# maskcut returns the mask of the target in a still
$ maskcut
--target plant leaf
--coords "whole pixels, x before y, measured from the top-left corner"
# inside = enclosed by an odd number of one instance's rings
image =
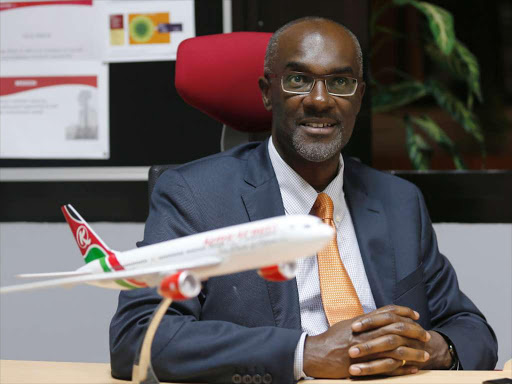
[[[458,99],[447,89],[438,82],[432,79],[426,81],[426,85],[430,92],[434,97],[439,105],[449,113],[453,119],[463,126],[464,130],[475,138],[482,146],[482,151],[484,151],[484,138],[482,130],[475,115]]]
[[[390,35],[396,38],[407,38],[407,35],[404,34],[396,30],[378,25],[375,28],[376,31],[385,34]]]
[[[443,8],[424,1],[410,0],[393,0],[393,3],[400,6],[409,5],[413,6],[423,13],[427,19],[430,30],[435,42],[442,52],[448,55],[451,53],[454,47],[455,39],[455,35],[453,17],[450,12]]]
[[[411,116],[410,121],[415,124],[420,128],[433,140],[445,149],[450,150],[455,146],[452,141],[444,131],[440,128],[438,124],[427,115],[423,115],[422,117]]]
[[[460,42],[461,41],[456,40],[454,47],[455,52],[457,57],[464,63],[467,69],[467,82],[469,87],[472,91],[477,97],[480,102],[483,102],[483,99],[480,87],[480,69],[477,58],[473,55],[465,45]]]
[[[393,85],[380,87],[373,92],[372,97],[372,113],[386,112],[408,104],[419,99],[427,94],[428,91],[424,84],[417,81],[405,81]]]
[[[466,170],[467,168],[467,167],[462,158],[458,153],[457,151],[456,153],[452,153],[452,159],[457,170]]]
[[[449,55],[445,55],[435,44],[427,44],[424,49],[432,60],[448,70],[458,79],[467,83],[469,89],[478,99],[481,103],[483,100],[480,85],[480,71],[477,59],[463,44],[456,40],[453,52]],[[470,99],[468,94],[468,108],[471,109],[472,105],[469,101]]]
[[[468,92],[466,103],[467,108],[470,110],[472,110],[474,101],[473,94],[474,93]]]
[[[412,164],[413,168],[417,170],[426,170],[430,168],[431,157],[432,153],[432,149],[424,139],[419,135],[414,132],[411,123],[405,118],[406,130],[406,146],[408,154]]]
[[[441,147],[445,149],[452,157],[454,164],[457,169],[466,169],[464,162],[458,153],[455,146],[453,142],[445,132],[441,129],[437,123],[428,116],[425,115],[421,117],[416,117],[414,116],[410,118],[411,122],[413,123],[421,129],[433,140]]]

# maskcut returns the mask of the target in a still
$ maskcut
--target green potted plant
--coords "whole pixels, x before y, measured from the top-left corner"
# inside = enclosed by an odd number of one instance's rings
[[[395,67],[384,69],[394,73],[399,80],[389,84],[379,82],[375,73],[370,72],[369,80],[372,91],[372,113],[389,112],[400,115],[406,130],[406,147],[408,155],[414,169],[421,170],[429,169],[433,151],[430,142],[434,142],[450,155],[456,169],[467,169],[453,141],[439,125],[427,114],[418,115],[404,110],[403,108],[421,99],[430,97],[458,123],[464,131],[478,142],[484,163],[486,154],[484,136],[478,120],[473,111],[475,99],[481,103],[483,99],[480,84],[480,68],[476,58],[463,43],[456,38],[452,13],[441,7],[428,2],[413,0],[377,0],[370,21],[370,36],[375,42],[380,34],[381,38],[372,49],[371,56],[378,55],[383,43],[382,35],[392,39],[406,39],[410,37],[380,24],[381,16],[391,8],[412,7],[421,14],[424,25],[420,40],[417,44],[422,44],[425,56],[442,71],[444,77],[449,76],[458,87],[462,85],[465,89],[465,100],[447,85],[441,76],[441,71],[436,71],[424,79],[419,79]]]

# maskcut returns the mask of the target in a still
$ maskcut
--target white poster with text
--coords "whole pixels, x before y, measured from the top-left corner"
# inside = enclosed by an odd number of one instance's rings
[[[75,159],[109,159],[108,100],[108,66],[99,63],[74,61],[73,65],[44,62],[25,64],[2,63],[0,74],[0,158]]]
[[[94,5],[92,0],[59,0],[37,1],[10,1],[0,0],[0,58],[2,62],[17,60],[33,61],[38,60],[100,60],[102,52],[101,39],[99,28],[100,13],[99,8]]]

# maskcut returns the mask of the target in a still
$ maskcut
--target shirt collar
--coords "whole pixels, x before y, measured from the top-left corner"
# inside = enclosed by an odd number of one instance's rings
[[[272,136],[269,140],[268,147],[270,159],[275,172],[283,200],[283,204],[286,214],[309,214],[318,195],[317,191],[310,185],[283,160],[273,144]],[[334,208],[334,218],[342,219],[345,209],[345,202],[343,190],[343,178],[344,164],[342,155],[340,153],[340,162],[337,175],[325,189],[323,192],[327,193],[333,202]]]

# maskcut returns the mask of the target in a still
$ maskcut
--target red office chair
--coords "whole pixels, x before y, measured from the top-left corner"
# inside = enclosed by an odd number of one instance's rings
[[[264,109],[257,80],[263,73],[265,51],[272,33],[246,32],[233,33],[210,35],[187,39],[180,44],[177,52],[175,86],[181,97],[189,104],[224,124],[221,142],[221,150],[245,142],[265,138],[270,130],[271,124],[271,113]]]
[[[187,39],[180,44],[177,52],[175,86],[181,97],[189,104],[224,124],[220,145],[221,151],[245,142],[263,140],[270,134],[271,122],[271,113],[265,110],[258,85],[258,78],[263,75],[264,56],[271,33],[245,32],[234,32],[236,33],[210,35]],[[149,199],[158,176],[173,165],[154,165],[149,169],[148,182]]]

